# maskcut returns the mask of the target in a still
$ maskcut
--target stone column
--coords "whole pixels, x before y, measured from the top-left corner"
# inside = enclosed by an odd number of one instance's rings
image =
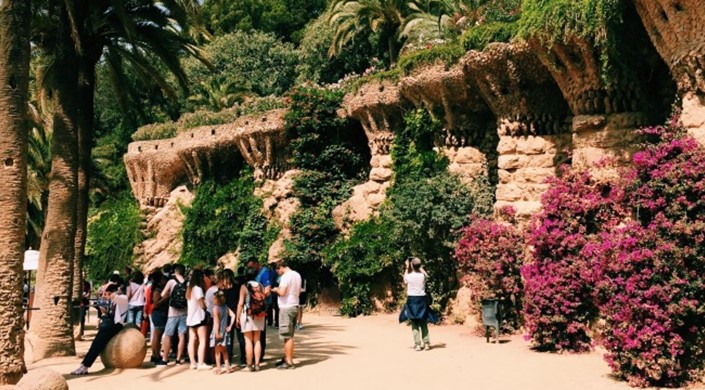
[[[645,97],[638,82],[630,81],[616,80],[613,85],[606,85],[602,76],[600,59],[593,46],[585,39],[574,37],[567,43],[555,42],[549,49],[536,39],[531,39],[529,43],[556,81],[574,116],[572,122],[573,166],[590,168],[594,173],[611,171],[596,166],[597,162],[610,159],[618,166],[628,163],[634,150],[634,130],[648,123],[646,115],[640,111],[644,105]]]
[[[346,115],[360,122],[366,134],[371,153],[369,181],[353,188],[353,196],[348,200],[334,209],[333,216],[337,226],[342,229],[346,229],[350,223],[365,220],[377,214],[379,207],[386,197],[386,191],[393,179],[392,160],[390,153],[394,137],[394,129],[403,125],[403,110],[406,104],[395,85],[390,82],[374,82],[364,85],[356,92],[346,96],[343,103]]]
[[[682,102],[682,113],[681,120],[689,133],[705,145],[705,29],[702,24],[705,19],[705,6],[701,0],[635,0],[636,9],[653,44],[668,66],[677,84]]]
[[[444,64],[439,63],[420,68],[399,82],[400,93],[418,108],[425,108],[434,118],[444,122],[444,131],[436,137],[436,145],[450,160],[449,171],[458,174],[463,182],[469,182],[481,175],[489,176],[491,182],[496,185],[497,177],[497,135],[494,124],[495,118],[476,89],[468,88],[463,64],[458,64],[449,68]]]
[[[498,179],[495,209],[507,206],[515,207],[519,219],[525,219],[541,209],[540,199],[547,186],[543,180],[556,174],[559,166],[564,160],[571,141],[567,119],[569,114],[568,107],[559,90],[549,73],[526,44],[506,44],[498,43],[489,45],[483,52],[471,51],[462,60],[470,85],[477,90],[497,118],[496,132],[499,136],[498,153]]]

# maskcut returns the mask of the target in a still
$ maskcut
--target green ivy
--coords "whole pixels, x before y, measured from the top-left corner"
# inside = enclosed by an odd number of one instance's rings
[[[518,32],[518,24],[515,22],[495,22],[477,26],[466,31],[460,38],[460,45],[466,50],[484,50],[488,44],[495,42],[509,42]]]
[[[267,234],[268,227],[261,214],[262,201],[254,195],[254,180],[250,170],[243,170],[239,177],[223,185],[213,181],[206,181],[198,186],[193,203],[190,207],[184,207],[185,219],[183,229],[183,243],[181,262],[187,265],[215,265],[218,259],[227,253],[240,247],[249,258],[260,258],[268,248],[266,236],[271,236],[271,232]]]
[[[138,204],[130,194],[124,193],[115,198],[107,200],[100,205],[97,209],[93,209],[89,220],[87,234],[85,268],[91,280],[104,280],[115,270],[121,270],[126,266],[131,265],[134,258],[133,250],[143,239],[140,229],[142,217]]]
[[[459,229],[467,223],[470,214],[491,215],[494,198],[492,189],[486,177],[477,177],[471,185],[463,184],[458,177],[447,172],[448,160],[433,149],[434,134],[441,130],[442,124],[433,118],[424,110],[412,110],[404,116],[405,125],[396,135],[392,151],[395,175],[393,184],[387,192],[388,197],[381,210],[379,217],[354,225],[347,237],[340,237],[336,242],[325,249],[325,260],[338,280],[342,294],[341,314],[352,316],[367,314],[375,310],[370,296],[371,286],[377,280],[388,279],[399,283],[404,259],[410,256],[417,256],[423,259],[431,277],[429,281],[428,290],[434,299],[434,308],[438,310],[445,306],[451,293],[456,287],[456,263],[453,258],[453,251]],[[401,298],[401,289],[396,288],[397,298]]]
[[[619,78],[614,72],[621,71],[614,66],[621,62],[620,55],[620,50],[628,46],[621,40],[625,36],[623,18],[626,5],[625,0],[523,0],[518,35],[525,38],[534,37],[540,39],[545,45],[549,46],[554,42],[566,42],[570,44],[569,38],[578,37],[591,41],[597,47],[602,63],[602,77],[608,82]]]
[[[322,88],[315,86],[302,86],[294,89],[289,96],[291,103],[290,109],[285,118],[285,124],[290,143],[293,166],[302,171],[295,179],[293,188],[294,194],[301,202],[301,206],[292,216],[290,221],[291,238],[285,241],[284,258],[307,279],[314,293],[329,271],[323,266],[323,249],[337,238],[339,232],[332,218],[332,209],[350,196],[353,186],[368,175],[368,157],[365,153],[367,147],[364,140],[354,139],[355,130],[347,119],[340,118],[337,113],[341,105],[344,92],[340,90]]]
[[[466,52],[463,47],[459,45],[455,40],[448,43],[437,45],[427,49],[415,51],[406,55],[402,55],[398,62],[398,66],[404,75],[410,74],[413,70],[421,67],[425,65],[432,65],[440,62],[449,67],[456,63]]]

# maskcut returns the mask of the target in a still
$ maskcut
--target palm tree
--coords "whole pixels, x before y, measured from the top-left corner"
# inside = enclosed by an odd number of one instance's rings
[[[200,82],[201,92],[189,97],[188,100],[196,106],[208,108],[216,111],[232,107],[235,103],[239,103],[243,102],[245,98],[251,94],[250,90],[241,86],[240,83],[230,80],[221,81],[216,79],[211,79],[207,81]]]
[[[93,101],[95,89],[95,69],[100,60],[110,67],[118,86],[124,78],[123,61],[129,62],[140,77],[159,83],[168,95],[176,95],[164,76],[152,63],[158,61],[171,72],[182,89],[187,90],[186,76],[181,68],[180,56],[184,54],[201,56],[189,37],[188,12],[183,7],[187,0],[94,0],[90,1],[68,0],[52,0],[43,6],[47,12],[36,13],[42,21],[35,35],[37,45],[49,60],[43,78],[46,82],[44,87],[52,98],[53,118],[52,174],[46,222],[40,252],[40,266],[37,283],[37,305],[42,308],[38,313],[34,322],[39,342],[34,352],[37,358],[75,353],[70,317],[70,311],[73,283],[80,287],[80,273],[85,245],[91,148],[93,135]]]
[[[408,4],[410,12],[405,18],[400,36],[406,39],[413,38],[436,39],[459,35],[468,26],[476,22],[478,18],[477,12],[483,0],[416,0]]]
[[[27,156],[27,136],[28,130],[27,109],[30,51],[29,39],[30,13],[30,0],[3,0],[0,4],[0,165],[0,182],[2,186],[0,190],[0,273],[0,336],[0,385],[17,383],[26,370],[23,355],[23,337],[22,285],[25,226],[27,199],[27,176],[26,172]]]
[[[402,46],[400,41],[401,28],[409,9],[406,1],[402,0],[334,0],[331,4],[328,21],[329,25],[334,29],[334,39],[329,51],[330,56],[337,55],[349,43],[366,30],[379,33],[382,41],[387,47],[390,63],[395,64]]]

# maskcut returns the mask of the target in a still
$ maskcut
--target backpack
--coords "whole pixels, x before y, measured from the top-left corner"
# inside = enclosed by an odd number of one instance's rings
[[[175,279],[176,283],[171,292],[169,299],[169,306],[170,306],[176,309],[183,309],[187,307],[186,294],[187,286],[185,280],[183,283],[177,282],[179,281]]]
[[[247,285],[248,295],[246,304],[247,308],[247,315],[254,318],[258,318],[265,317],[267,312],[266,297],[264,291],[264,289],[260,283],[254,282],[256,283],[248,283]]]

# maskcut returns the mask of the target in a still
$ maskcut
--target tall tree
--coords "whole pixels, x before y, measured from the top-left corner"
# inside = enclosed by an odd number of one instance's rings
[[[22,301],[23,295],[22,287],[23,261],[27,199],[27,141],[29,125],[27,114],[30,48],[29,42],[30,30],[30,0],[2,0],[0,4],[0,166],[0,209],[0,276],[0,348],[0,384],[15,384],[26,370],[23,356],[24,352],[23,319]]]
[[[40,254],[37,301],[40,310],[34,323],[41,344],[34,352],[38,358],[75,353],[70,316],[73,283],[81,283],[80,277],[86,231],[91,147],[93,139],[95,76],[96,66],[102,58],[112,69],[118,84],[123,76],[123,61],[129,62],[141,77],[157,82],[171,95],[176,95],[162,73],[152,65],[153,61],[159,61],[173,74],[182,89],[187,90],[186,77],[181,68],[180,56],[184,54],[199,55],[189,36],[188,12],[184,7],[191,4],[193,0],[135,0],[127,2],[123,0],[95,0],[90,2],[74,0],[53,0],[46,5],[48,12],[40,14],[45,18],[35,33],[38,45],[50,61],[45,73],[46,89],[52,98],[53,120],[52,172],[48,210]]]
[[[335,32],[334,39],[330,49],[330,54],[335,55],[342,51],[343,47],[354,40],[356,36],[371,31],[379,33],[382,41],[387,47],[390,63],[395,63],[402,47],[400,35],[405,16],[409,11],[407,2],[403,0],[334,0],[331,4],[328,21]]]

